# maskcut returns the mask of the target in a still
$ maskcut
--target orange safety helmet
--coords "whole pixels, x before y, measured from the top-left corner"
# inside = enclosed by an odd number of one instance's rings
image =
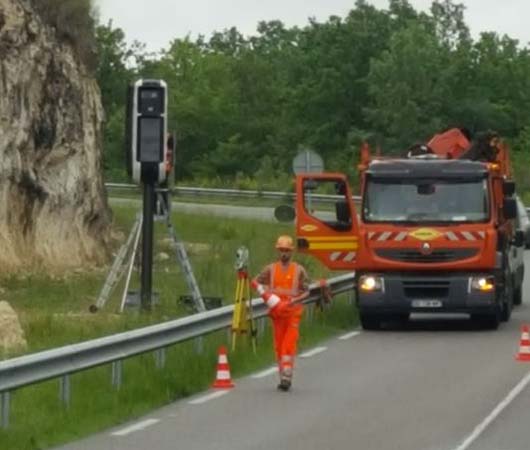
[[[290,236],[286,235],[282,235],[280,236],[279,236],[276,242],[275,248],[278,249],[285,249],[294,250],[294,245],[293,240]]]

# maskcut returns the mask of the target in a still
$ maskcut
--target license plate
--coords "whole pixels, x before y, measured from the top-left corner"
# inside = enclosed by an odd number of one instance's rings
[[[428,300],[413,300],[412,303],[412,307],[423,308],[435,308],[442,307],[442,302],[439,300],[435,300],[432,299]]]

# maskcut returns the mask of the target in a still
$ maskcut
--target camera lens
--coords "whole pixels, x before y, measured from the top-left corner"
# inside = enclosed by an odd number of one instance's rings
[[[151,87],[149,88],[140,88],[139,97],[139,113],[146,115],[160,115],[164,113],[164,103],[163,90],[160,88],[155,88]]]

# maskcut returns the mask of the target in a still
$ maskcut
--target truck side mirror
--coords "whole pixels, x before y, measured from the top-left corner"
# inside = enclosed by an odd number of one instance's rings
[[[335,203],[336,214],[337,220],[342,223],[347,224],[351,224],[351,219],[350,212],[348,204],[346,200],[340,200]]]
[[[503,201],[503,214],[505,219],[510,220],[515,219],[517,216],[517,207],[516,200],[513,198],[505,198]]]
[[[511,197],[515,192],[515,182],[512,180],[504,180],[503,185],[503,192],[504,196],[509,197]]]
[[[280,205],[274,209],[274,215],[277,220],[282,223],[286,223],[293,222],[296,217],[296,212],[294,208],[290,205]]]

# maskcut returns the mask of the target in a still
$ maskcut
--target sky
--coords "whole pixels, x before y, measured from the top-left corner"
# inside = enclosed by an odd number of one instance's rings
[[[325,21],[330,15],[345,16],[354,6],[355,0],[147,0],[95,0],[101,22],[106,23],[111,19],[114,26],[124,29],[128,43],[137,40],[145,44],[150,52],[167,47],[171,39],[184,37],[189,34],[194,38],[201,34],[207,37],[214,31],[220,31],[234,26],[245,35],[255,34],[258,21],[279,19],[287,26],[306,25],[309,17],[313,17],[320,21]],[[518,39],[524,46],[530,42],[530,28],[527,21],[530,16],[530,0],[460,0],[466,7],[466,21],[475,39],[482,31],[494,31]],[[408,0],[418,10],[428,10],[432,0]],[[380,9],[387,9],[388,0],[367,0]]]

